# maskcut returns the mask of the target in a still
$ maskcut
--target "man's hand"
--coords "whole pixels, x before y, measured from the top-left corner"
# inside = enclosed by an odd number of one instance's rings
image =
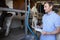
[[[44,31],[42,32],[41,33],[41,34],[46,35],[48,33]]]

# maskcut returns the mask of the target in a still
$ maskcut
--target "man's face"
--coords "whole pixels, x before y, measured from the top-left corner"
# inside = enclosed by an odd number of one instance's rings
[[[44,5],[44,9],[46,13],[51,11],[52,7],[48,5],[50,4],[47,3],[45,4]]]

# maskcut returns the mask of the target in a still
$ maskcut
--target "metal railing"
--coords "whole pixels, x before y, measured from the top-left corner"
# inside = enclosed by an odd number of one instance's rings
[[[26,13],[28,11],[23,10],[19,10],[10,8],[6,8],[0,7],[0,11],[4,11],[13,12],[19,12]]]

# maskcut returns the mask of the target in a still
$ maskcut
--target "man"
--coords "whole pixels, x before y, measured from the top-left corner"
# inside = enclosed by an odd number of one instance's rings
[[[42,23],[43,28],[43,32],[41,33],[40,40],[56,40],[56,33],[57,35],[60,31],[59,32],[60,28],[59,20],[60,22],[59,17],[53,10],[52,12],[53,4],[52,2],[45,2],[44,5],[44,9],[46,14],[43,16],[42,21],[43,25]]]

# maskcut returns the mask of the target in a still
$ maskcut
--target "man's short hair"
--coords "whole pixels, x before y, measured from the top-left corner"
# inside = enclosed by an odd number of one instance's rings
[[[54,3],[49,1],[50,2],[45,2],[44,4],[48,3],[49,5],[50,6],[54,6]]]

